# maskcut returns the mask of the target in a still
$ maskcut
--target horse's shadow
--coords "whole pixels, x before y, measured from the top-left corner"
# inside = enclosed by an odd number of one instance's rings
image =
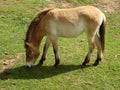
[[[51,66],[39,66],[38,65],[34,66],[34,67],[30,69],[24,66],[17,67],[9,69],[7,69],[0,73],[0,78],[1,80],[12,79],[43,79],[48,78],[61,74],[72,71],[80,69],[84,69],[79,65],[80,66],[72,65],[59,65],[58,68],[55,68]],[[89,64],[88,66],[87,66],[83,68],[91,67]]]

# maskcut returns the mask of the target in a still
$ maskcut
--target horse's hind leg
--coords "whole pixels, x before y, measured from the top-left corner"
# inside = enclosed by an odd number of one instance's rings
[[[92,65],[97,66],[101,60],[103,56],[103,53],[102,52],[100,39],[96,33],[95,40],[95,41],[97,48],[97,58],[94,64]]]
[[[47,38],[43,49],[43,53],[41,58],[39,64],[42,65],[46,58],[46,55],[51,42],[50,42],[49,38]]]
[[[94,35],[90,36],[91,35],[88,35],[88,39],[89,49],[85,59],[83,63],[82,62],[82,66],[86,66],[87,63],[89,63],[91,55],[95,46],[94,45],[94,37],[95,39]]]

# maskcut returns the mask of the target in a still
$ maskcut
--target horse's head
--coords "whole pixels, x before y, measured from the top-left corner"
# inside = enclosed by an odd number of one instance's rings
[[[34,47],[32,44],[32,43],[25,42],[26,56],[26,63],[28,67],[32,67],[39,56],[40,53],[38,48]]]

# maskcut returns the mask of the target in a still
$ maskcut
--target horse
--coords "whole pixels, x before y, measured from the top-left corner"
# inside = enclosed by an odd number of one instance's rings
[[[91,55],[96,45],[97,49],[97,57],[93,65],[96,66],[100,63],[99,62],[103,59],[103,57],[105,46],[105,34],[106,22],[106,18],[103,12],[98,9],[97,7],[91,6],[79,6],[81,7],[69,8],[65,9],[55,8],[51,8],[44,10],[37,14],[28,27],[28,29],[26,33],[26,36],[24,41],[24,45],[26,53],[26,64],[29,68],[34,66],[36,59],[39,57],[40,53],[39,48],[41,43],[44,36],[46,36],[46,41],[44,46],[43,51],[39,64],[42,65],[46,58],[46,54],[48,50],[50,44],[52,43],[54,55],[55,57],[55,62],[54,67],[57,67],[60,62],[60,60],[58,50],[58,39],[59,37],[72,38],[78,37],[82,32],[86,32],[86,35],[88,40],[88,44],[89,48],[88,47],[88,52],[82,64],[82,66],[86,66],[89,63]]]

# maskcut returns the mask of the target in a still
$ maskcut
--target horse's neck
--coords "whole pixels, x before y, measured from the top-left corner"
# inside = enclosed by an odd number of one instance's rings
[[[30,41],[28,42],[32,43],[33,46],[37,48],[39,48],[40,45],[43,38],[43,35],[39,35],[36,34],[32,35]]]

